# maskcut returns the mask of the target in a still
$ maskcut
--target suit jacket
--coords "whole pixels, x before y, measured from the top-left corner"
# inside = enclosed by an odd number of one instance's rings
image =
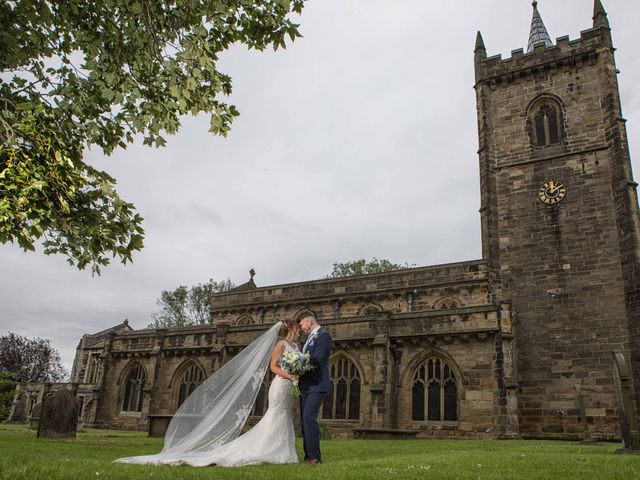
[[[300,377],[299,384],[301,391],[306,392],[329,392],[331,389],[331,385],[329,373],[329,356],[333,345],[331,335],[321,327],[314,339],[308,344],[307,349],[312,363],[316,368]]]

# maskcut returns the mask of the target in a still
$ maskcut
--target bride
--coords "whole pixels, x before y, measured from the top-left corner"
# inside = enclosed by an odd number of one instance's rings
[[[290,374],[278,366],[279,357],[286,351],[298,349],[296,341],[299,336],[299,327],[293,319],[277,323],[202,383],[183,403],[173,417],[166,433],[164,446],[160,454],[121,458],[115,462],[135,464],[161,464],[201,466],[214,465],[232,467],[263,463],[298,463],[295,447],[295,436],[292,415],[293,400],[291,392],[293,382],[298,377]],[[267,363],[275,376],[268,391],[268,410],[257,424],[245,434],[238,436],[250,413],[265,374]],[[276,341],[279,333],[284,339]]]

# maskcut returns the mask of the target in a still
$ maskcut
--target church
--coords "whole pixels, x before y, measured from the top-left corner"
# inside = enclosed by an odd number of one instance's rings
[[[335,340],[329,366],[333,390],[324,400],[319,421],[333,435],[352,436],[578,439],[584,435],[576,391],[581,390],[591,437],[603,440],[621,437],[611,352],[622,352],[631,366],[636,411],[640,411],[640,221],[636,188],[632,176],[625,122],[622,116],[610,26],[601,0],[594,0],[593,25],[574,40],[564,37],[551,41],[534,0],[529,47],[512,51],[510,59],[488,55],[480,32],[477,36],[474,54],[481,206],[482,259],[374,274],[259,287],[252,280],[212,299],[210,325],[171,329],[133,330],[126,322],[99,333],[83,335],[78,347],[70,383],[63,386],[25,386],[21,400],[24,416],[52,388],[71,388],[82,401],[81,420],[86,426],[145,430],[161,436],[179,405],[206,378],[277,321],[296,316],[302,309],[311,309]],[[250,419],[255,422],[266,409],[267,375]]]

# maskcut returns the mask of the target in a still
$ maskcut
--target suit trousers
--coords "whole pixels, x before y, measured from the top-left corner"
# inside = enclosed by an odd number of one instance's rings
[[[305,460],[315,459],[321,462],[320,443],[320,430],[317,418],[321,406],[326,392],[302,392],[300,397],[301,405],[301,421],[303,441],[304,455]]]

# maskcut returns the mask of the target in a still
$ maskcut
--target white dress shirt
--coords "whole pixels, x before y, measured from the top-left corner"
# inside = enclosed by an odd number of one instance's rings
[[[306,352],[308,346],[311,341],[317,334],[321,327],[320,325],[317,325],[311,332],[307,338],[303,347],[303,353]]]

